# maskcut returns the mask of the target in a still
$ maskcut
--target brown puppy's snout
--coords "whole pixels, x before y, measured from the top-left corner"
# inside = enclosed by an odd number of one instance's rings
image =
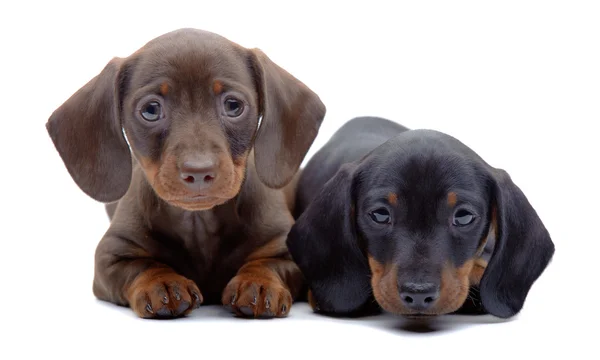
[[[185,160],[179,167],[180,173],[180,177],[184,184],[191,190],[197,192],[207,190],[214,184],[217,177],[218,169],[218,161],[215,157],[203,156]]]
[[[400,298],[404,306],[416,311],[422,311],[434,306],[440,295],[440,289],[439,285],[429,282],[420,283],[410,282],[406,282],[402,284],[399,284]]]

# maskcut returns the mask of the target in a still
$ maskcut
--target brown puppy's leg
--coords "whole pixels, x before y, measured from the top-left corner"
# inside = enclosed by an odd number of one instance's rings
[[[240,269],[237,274],[229,283],[223,293],[222,300],[223,304],[231,308],[239,316],[260,318],[283,317],[287,316],[292,305],[293,299],[297,296],[302,284],[302,276],[300,270],[290,258],[285,247],[285,237],[278,237],[255,251],[248,258],[246,263]]]
[[[202,298],[199,290],[194,282],[176,273],[168,267],[162,268],[157,267],[146,270],[140,273],[129,287],[127,294],[128,301],[130,306],[137,315],[144,318],[161,317],[175,317],[187,315],[201,304]]]
[[[130,307],[137,315],[143,318],[169,318],[187,315],[201,304],[203,300],[200,291],[194,282],[178,274],[171,268],[155,260],[135,241],[107,234],[101,241],[96,252],[96,264],[93,290],[96,297],[103,300]],[[147,236],[144,243],[148,242]]]

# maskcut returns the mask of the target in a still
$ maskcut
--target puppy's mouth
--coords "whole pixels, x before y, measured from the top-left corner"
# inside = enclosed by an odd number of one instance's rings
[[[409,314],[402,314],[400,315],[408,319],[415,320],[426,320],[434,318],[438,316],[438,314],[434,314],[416,313]]]
[[[167,156],[162,162],[156,164],[146,161],[141,161],[142,168],[150,185],[158,197],[170,205],[190,211],[207,210],[223,204],[232,199],[239,193],[245,175],[245,158],[237,162],[222,157],[219,167],[213,169],[209,176],[191,166],[187,170],[189,174],[182,172],[177,165],[177,158],[173,156]]]
[[[229,200],[229,198],[205,194],[198,194],[194,195],[173,197],[165,201],[173,205],[184,209],[193,211],[198,210],[205,210],[224,203]]]
[[[203,194],[197,194],[199,195],[183,196],[177,197],[169,199],[168,201],[171,202],[195,203],[199,202],[203,202],[216,197]]]

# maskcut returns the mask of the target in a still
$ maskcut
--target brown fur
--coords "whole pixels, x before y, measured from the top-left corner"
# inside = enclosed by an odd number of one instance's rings
[[[464,302],[468,295],[469,291],[470,279],[474,278],[479,275],[480,269],[474,271],[475,260],[470,260],[457,268],[447,264],[442,270],[440,292],[440,297],[432,307],[422,312],[425,315],[436,315],[448,313],[458,310]],[[411,315],[414,311],[403,306],[400,297],[397,280],[398,270],[398,266],[394,264],[381,264],[371,256],[368,256],[368,261],[371,272],[371,285],[373,290],[373,294],[376,300],[384,310],[392,313],[406,315]]]
[[[183,316],[188,314],[194,309],[199,307],[203,301],[199,290],[193,282],[177,274],[172,270],[168,268],[152,268],[139,274],[128,289],[127,295],[127,299],[133,310],[139,317],[148,318],[159,316]]]
[[[166,83],[162,83],[160,87],[160,93],[164,96],[168,94],[169,90],[169,85]]]
[[[130,307],[141,317],[174,317],[186,315],[202,302],[209,304],[222,303],[238,314],[250,317],[280,317],[288,315],[293,299],[298,295],[302,281],[300,271],[290,259],[284,240],[294,222],[290,211],[289,190],[282,190],[293,178],[317,133],[325,113],[325,107],[316,94],[257,49],[246,49],[218,35],[194,29],[181,29],[152,40],[128,57],[112,59],[100,74],[85,85],[52,114],[46,126],[49,134],[73,179],[86,194],[104,203],[112,223],[96,249],[93,291],[99,299]],[[242,112],[235,114],[224,110],[225,97],[238,99]],[[156,118],[156,107],[151,102],[160,104]]]
[[[479,285],[480,282],[483,275],[488,264],[487,261],[481,259],[477,259],[474,263],[473,267],[469,275],[469,279],[470,285]]]
[[[389,312],[396,313],[400,313],[398,310],[401,302],[398,289],[397,278],[398,269],[396,265],[385,264],[381,264],[371,256],[368,256],[368,263],[372,273],[371,282],[374,297],[383,309]]]
[[[453,207],[456,205],[457,201],[457,194],[454,192],[449,192],[447,196],[447,203],[449,207]]]
[[[221,81],[215,80],[213,83],[213,92],[215,95],[219,95],[221,94],[223,90],[223,85]]]
[[[397,194],[393,193],[389,193],[388,196],[388,200],[391,205],[396,206],[398,202],[398,198]]]
[[[489,240],[493,241],[497,233],[497,226],[496,211],[493,207],[491,218],[489,235],[483,238],[474,258],[467,261],[458,268],[447,264],[442,270],[440,292],[440,296],[435,305],[422,314],[429,315],[436,315],[454,312],[460,308],[465,301],[469,293],[469,287],[479,285],[488,264],[486,260],[480,257]],[[402,305],[398,289],[397,279],[398,269],[397,265],[382,264],[369,255],[368,262],[372,276],[371,281],[374,296],[378,303],[387,311],[398,314],[411,315],[411,310]],[[448,205],[454,206],[456,199],[456,193],[449,193],[448,198]]]

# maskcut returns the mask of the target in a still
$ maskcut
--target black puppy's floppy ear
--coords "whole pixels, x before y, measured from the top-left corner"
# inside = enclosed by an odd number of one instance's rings
[[[317,135],[319,129],[325,115],[326,108],[318,96],[304,84],[273,62],[259,49],[250,49],[250,61],[255,73],[262,121],[254,146],[256,166],[259,177],[263,183],[272,188],[279,188],[285,186],[294,176]]]
[[[495,316],[502,318],[508,318],[517,314],[522,309],[528,293],[533,284],[545,270],[552,258],[555,250],[554,245],[548,232],[538,215],[518,186],[514,184],[509,175],[503,170],[493,169],[491,182],[496,204],[497,228],[497,237],[494,251],[480,283],[480,292],[483,305],[486,311]]]
[[[124,195],[130,185],[132,162],[130,152],[122,131],[119,111],[120,91],[119,73],[123,59],[113,58],[98,75],[76,92],[53,113],[46,124],[47,130],[68,171],[75,182],[87,195],[101,202],[111,202],[119,199]]]
[[[356,230],[353,203],[354,174],[356,165],[347,163],[325,185],[322,190],[299,217],[288,235],[287,243],[291,256],[300,268],[311,291],[315,306],[315,311],[328,314],[351,315],[359,311],[371,301],[370,272],[366,257],[361,250]]]

